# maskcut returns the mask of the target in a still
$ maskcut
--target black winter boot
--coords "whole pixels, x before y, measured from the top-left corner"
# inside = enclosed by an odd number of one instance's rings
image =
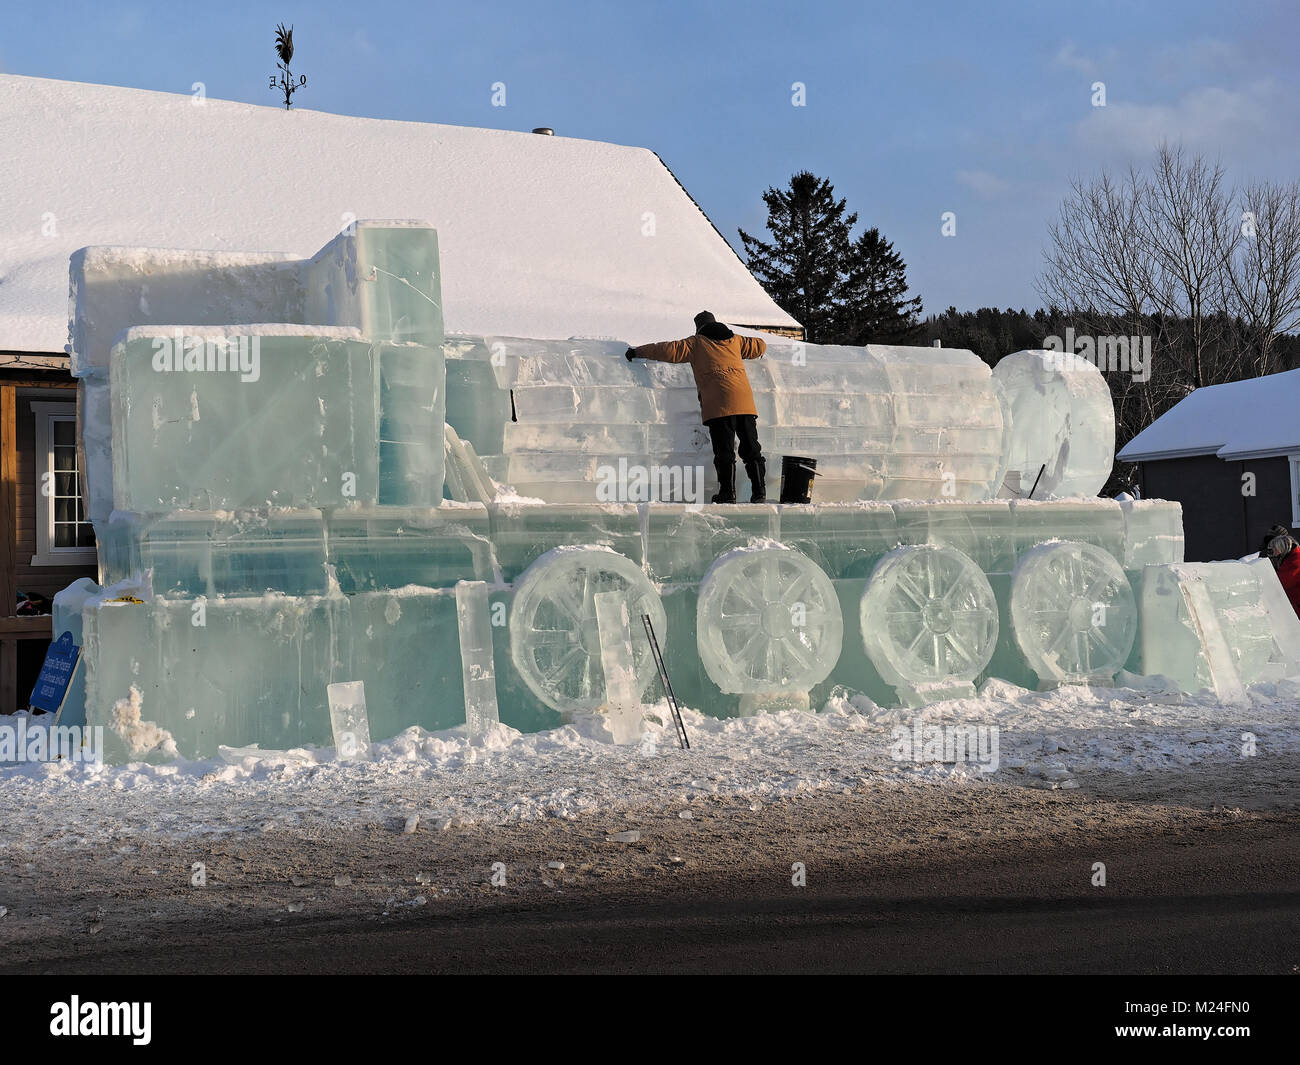
[[[766,465],[764,456],[745,464],[746,472],[751,483],[751,503],[766,503],[765,478],[765,471]]]
[[[712,498],[712,503],[733,504],[737,502],[735,490],[735,465],[734,460],[727,465],[715,463],[715,468],[718,474],[719,490]]]

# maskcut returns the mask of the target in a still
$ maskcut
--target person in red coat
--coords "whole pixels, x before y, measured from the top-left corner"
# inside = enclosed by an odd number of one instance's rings
[[[1291,532],[1286,526],[1279,524],[1272,527],[1266,535],[1261,554],[1271,560],[1277,572],[1281,584],[1294,610],[1300,617],[1300,552],[1297,548],[1297,543]]]

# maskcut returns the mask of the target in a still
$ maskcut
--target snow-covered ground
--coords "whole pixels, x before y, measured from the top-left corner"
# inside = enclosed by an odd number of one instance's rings
[[[1293,681],[1253,689],[1251,707],[1228,707],[1209,697],[1153,690],[1072,687],[1039,694],[994,680],[975,698],[938,703],[919,711],[880,708],[860,695],[833,696],[818,713],[791,711],[744,719],[716,720],[688,710],[683,714],[693,749],[679,752],[663,704],[654,710],[664,724],[648,723],[639,743],[615,747],[597,720],[529,735],[501,726],[484,738],[471,739],[462,728],[431,734],[415,728],[373,747],[369,761],[339,761],[332,748],[274,753],[226,752],[221,760],[97,766],[65,762],[0,766],[0,798],[9,814],[0,849],[40,846],[99,847],[108,839],[128,849],[133,841],[201,839],[236,833],[378,824],[427,830],[580,816],[638,807],[678,807],[686,818],[693,803],[721,796],[748,798],[756,808],[805,793],[850,790],[893,778],[969,787],[980,782],[1071,789],[1091,773],[1131,775],[1224,771],[1252,756],[1261,760],[1300,753],[1300,696]],[[997,726],[998,769],[986,775],[975,765],[898,761],[898,737],[923,735],[913,727],[929,725]]]

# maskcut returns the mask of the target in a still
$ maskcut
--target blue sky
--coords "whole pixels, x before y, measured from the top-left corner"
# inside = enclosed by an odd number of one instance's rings
[[[1039,305],[1033,286],[1047,230],[1071,178],[1146,160],[1163,137],[1223,161],[1234,180],[1300,178],[1300,5],[1294,0],[1251,2],[907,4],[828,3],[532,3],[497,0],[457,4],[404,2],[185,5],[54,1],[7,10],[0,45],[0,71],[187,93],[197,80],[215,97],[272,105],[273,29],[277,21],[295,24],[295,70],[309,75],[298,106],[355,115],[525,130],[549,124],[558,134],[653,147],[737,248],[736,226],[760,232],[765,216],[761,193],[802,168],[829,177],[866,225],[878,225],[902,253],[926,309]],[[957,235],[941,237],[941,215],[956,212]],[[506,83],[506,107],[491,106],[494,82]],[[791,106],[794,82],[806,84],[806,107]],[[1094,107],[1092,84],[1105,83],[1106,107]]]

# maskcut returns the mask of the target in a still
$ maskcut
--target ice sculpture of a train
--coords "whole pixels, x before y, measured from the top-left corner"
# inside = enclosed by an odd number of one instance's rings
[[[1300,634],[1268,564],[1182,565],[1182,515],[1177,503],[1094,499],[1111,466],[1115,430],[1108,387],[1090,363],[1049,352],[1017,352],[991,370],[968,350],[893,347],[835,348],[770,337],[767,357],[748,366],[766,453],[817,456],[816,503],[706,505],[714,477],[689,367],[625,362],[625,342],[443,336],[436,233],[424,223],[358,222],[312,258],[87,248],[72,259],[72,370],[79,380],[81,467],[100,558],[100,584],[81,580],[56,598],[55,632],[72,631],[85,667],[64,714],[109,727],[118,758],[147,751],[166,731],[183,757],[213,756],[220,745],[284,748],[331,742],[327,684],[363,681],[372,738],[498,719],[528,731],[610,705],[611,663],[631,661],[621,698],[655,698],[655,667],[639,616],[652,617],[679,700],[714,716],[817,704],[836,685],[909,706],[969,693],[988,675],[1023,684],[1110,683],[1121,670],[1164,674],[1189,690],[1209,686],[1230,699],[1246,684],[1300,672]]]

